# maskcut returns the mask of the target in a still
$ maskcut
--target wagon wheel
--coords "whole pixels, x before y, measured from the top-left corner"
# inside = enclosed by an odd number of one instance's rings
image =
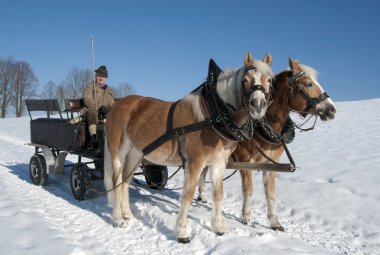
[[[146,182],[149,187],[153,189],[160,189],[164,188],[167,182],[168,178],[168,170],[166,166],[154,165],[143,165],[142,169],[143,169],[144,174]]]
[[[70,180],[72,192],[73,192],[73,196],[78,200],[84,200],[90,198],[92,194],[90,179],[89,173],[87,172],[88,168],[89,167],[85,164],[81,163],[78,163],[73,165],[71,172],[71,176]]]
[[[39,186],[45,186],[48,180],[48,174],[46,168],[46,161],[43,155],[39,154],[35,154],[31,157],[29,165],[29,171],[31,179],[33,184]]]

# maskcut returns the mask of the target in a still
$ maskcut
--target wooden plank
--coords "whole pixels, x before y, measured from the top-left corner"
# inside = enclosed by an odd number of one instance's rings
[[[227,169],[235,169],[248,170],[267,171],[288,172],[294,172],[296,168],[292,164],[278,163],[280,164],[268,163],[260,163],[240,162],[235,162],[229,161],[227,165]]]

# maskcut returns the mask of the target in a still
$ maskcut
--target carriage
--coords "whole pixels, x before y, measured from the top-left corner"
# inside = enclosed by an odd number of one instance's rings
[[[88,146],[90,139],[87,123],[79,118],[79,112],[83,105],[83,99],[66,99],[65,102],[66,109],[62,112],[59,104],[56,99],[38,99],[34,100],[26,100],[26,104],[30,117],[30,132],[31,142],[28,144],[35,147],[35,154],[30,158],[29,169],[30,176],[33,184],[40,186],[47,185],[49,174],[53,173],[58,174],[63,174],[65,167],[71,167],[70,180],[73,195],[76,199],[81,200],[90,198],[94,191],[91,181],[98,180],[102,180],[104,175],[103,162],[104,134],[104,123],[100,123],[97,127],[97,136],[99,139],[99,146],[93,150],[89,150]],[[143,174],[148,186],[155,189],[161,189],[165,187],[168,176],[168,170],[166,166],[153,165],[146,161],[141,163],[142,172],[135,174]],[[68,154],[78,155],[77,162],[70,164],[65,164],[65,159]],[[40,111],[46,112],[46,117],[33,118],[31,112]]]

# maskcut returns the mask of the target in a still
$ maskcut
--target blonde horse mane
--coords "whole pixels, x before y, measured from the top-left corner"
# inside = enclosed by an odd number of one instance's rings
[[[203,109],[201,105],[201,89],[187,95],[183,98],[183,102],[187,103],[188,104],[192,107],[193,111],[193,113],[197,121],[202,121],[206,119],[206,117]]]

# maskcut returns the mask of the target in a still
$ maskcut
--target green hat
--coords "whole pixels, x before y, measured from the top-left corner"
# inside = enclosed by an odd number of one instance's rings
[[[106,66],[100,66],[99,68],[95,70],[95,73],[100,74],[105,77],[107,78],[108,76],[108,72]]]

